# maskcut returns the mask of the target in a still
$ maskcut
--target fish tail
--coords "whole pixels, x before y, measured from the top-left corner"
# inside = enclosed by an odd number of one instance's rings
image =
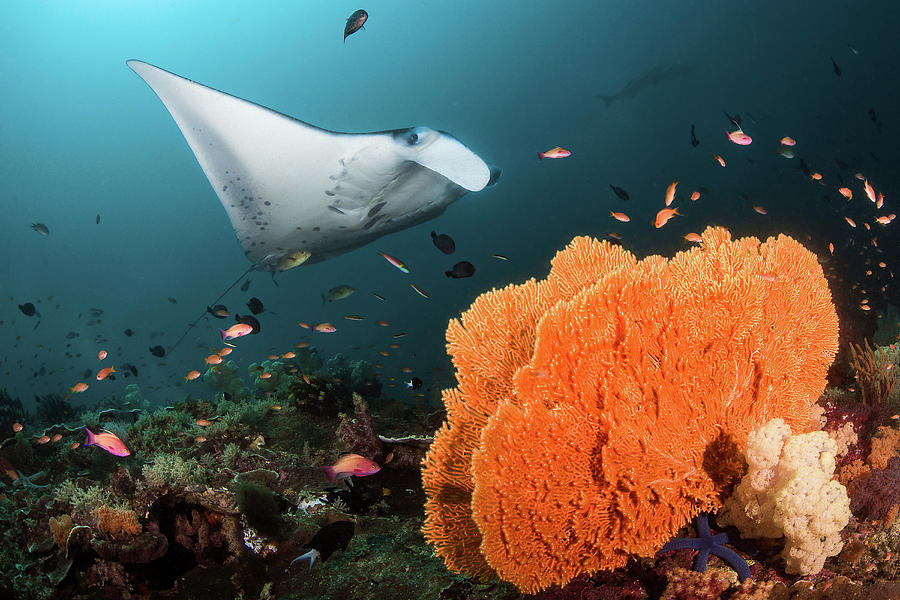
[[[84,443],[85,446],[92,445],[95,443],[95,437],[93,433],[87,427],[83,427],[87,434],[87,438],[85,442]]]
[[[326,476],[330,485],[334,484],[336,477],[336,473],[335,468],[331,466],[327,466],[323,465],[321,468],[323,472]]]
[[[540,152],[537,152],[539,160],[542,160],[544,157],[544,153]]]
[[[222,329],[218,329],[218,331],[221,337],[221,339],[223,342],[227,339],[227,335],[226,331]]]

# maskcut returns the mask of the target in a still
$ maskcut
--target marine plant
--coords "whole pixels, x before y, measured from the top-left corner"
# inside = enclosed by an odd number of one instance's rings
[[[186,460],[179,455],[174,454],[156,453],[150,461],[142,467],[142,473],[146,483],[150,488],[167,487],[185,487],[203,483],[204,474],[196,459],[190,458]]]
[[[667,260],[656,255],[640,260],[620,247],[579,236],[553,259],[548,278],[483,293],[458,320],[451,320],[446,336],[459,384],[443,393],[448,420],[438,432],[424,462],[423,483],[427,496],[424,534],[450,569],[485,578],[500,577],[531,593],[579,575],[624,565],[631,557],[654,555],[692,516],[719,508],[728,478],[714,477],[703,467],[730,457],[710,457],[708,453],[742,451],[750,432],[773,418],[780,417],[797,433],[811,428],[812,407],[825,386],[825,374],[837,351],[838,325],[828,286],[815,256],[789,237],[732,239],[723,228],[706,228],[701,245]],[[712,444],[722,434],[730,442]]]
[[[887,347],[883,348],[878,348],[871,345],[868,340],[864,340],[863,345],[850,344],[850,364],[859,385],[859,392],[864,404],[871,406],[885,404],[894,399],[894,392],[897,388],[899,379],[897,365],[897,358],[900,353],[896,351],[890,352]]]

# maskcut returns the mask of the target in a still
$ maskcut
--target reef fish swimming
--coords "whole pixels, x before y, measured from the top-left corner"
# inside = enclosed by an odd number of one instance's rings
[[[184,78],[144,62],[130,59],[126,64],[146,82],[165,105],[187,141],[227,213],[246,257],[259,269],[274,272],[314,263],[349,251],[387,234],[407,228],[439,216],[450,204],[470,191],[479,191],[496,181],[500,174],[453,136],[424,126],[362,134],[329,131]]]
[[[345,25],[343,39],[345,42],[347,37],[351,35],[363,27],[368,18],[368,13],[364,9],[360,9],[353,12],[347,20]]]
[[[83,427],[87,434],[87,438],[84,444],[84,446],[95,445],[116,456],[124,457],[130,455],[130,451],[118,436],[108,431],[104,430],[96,434],[90,431],[87,427]]]

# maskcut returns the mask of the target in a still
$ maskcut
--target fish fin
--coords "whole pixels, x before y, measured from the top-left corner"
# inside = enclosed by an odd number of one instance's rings
[[[304,554],[296,558],[291,562],[289,566],[297,562],[307,560],[309,561],[309,569],[311,570],[312,566],[315,561],[320,555],[319,551],[315,549],[311,549],[311,550]]]
[[[85,446],[92,445],[96,442],[95,437],[93,433],[87,427],[83,427],[87,434],[87,438],[85,442],[84,443]]]
[[[323,472],[326,476],[330,485],[334,485],[336,477],[336,472],[333,466],[322,466],[321,468]]]

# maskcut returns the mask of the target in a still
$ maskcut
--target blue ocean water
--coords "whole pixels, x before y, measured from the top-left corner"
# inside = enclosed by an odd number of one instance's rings
[[[847,229],[835,187],[857,183],[852,173],[862,171],[890,198],[895,176],[896,77],[890,26],[899,14],[894,3],[791,5],[780,3],[602,3],[425,2],[374,6],[365,28],[341,42],[342,25],[355,3],[268,2],[258,6],[240,2],[33,2],[10,5],[0,26],[4,88],[0,171],[3,179],[2,291],[3,386],[21,397],[68,390],[104,347],[116,360],[138,366],[140,383],[159,403],[181,393],[180,378],[218,343],[212,318],[201,323],[177,350],[160,360],[148,352],[149,345],[167,346],[247,266],[221,206],[176,126],[154,94],[123,64],[133,57],[328,129],[361,132],[425,125],[450,132],[504,173],[498,186],[464,197],[438,218],[337,258],[282,274],[275,285],[268,274],[254,272],[248,293],[232,291],[222,302],[238,313],[251,295],[264,301],[263,334],[241,343],[247,359],[287,349],[308,334],[296,321],[339,323],[337,334],[309,338],[325,353],[342,351],[360,359],[385,347],[388,332],[407,331],[402,352],[386,361],[385,376],[406,365],[440,385],[451,383],[443,350],[445,322],[490,288],[544,273],[551,255],[575,235],[621,232],[624,245],[639,253],[670,253],[684,247],[683,234],[721,223],[737,234],[792,233],[821,252],[829,240],[839,247],[861,232]],[[710,191],[663,230],[646,226],[672,179],[683,196],[702,186]],[[825,177],[812,185],[793,161],[776,154],[784,134],[798,139],[797,155]],[[740,148],[727,142],[722,129],[733,127],[722,111],[739,115],[754,144]],[[458,253],[448,258],[430,246],[431,228],[454,235]],[[358,289],[351,298],[322,307],[319,295],[338,283]],[[442,274],[457,260],[470,260],[478,270],[471,279],[450,280]],[[406,260],[412,272],[407,276],[391,268],[375,253],[382,250]],[[565,160],[537,161],[535,154],[559,144],[573,153]],[[122,379],[84,393],[84,401],[122,392]],[[636,81],[635,93],[606,105],[597,95],[613,95]],[[41,315],[39,327],[16,307],[32,301]],[[621,225],[607,216],[612,209],[628,211],[633,222]],[[880,248],[888,253],[893,230],[879,231]],[[609,183],[628,190],[630,202],[618,201]],[[365,325],[341,320],[346,312],[366,315]],[[95,325],[86,325],[91,306],[105,311]],[[30,230],[33,221],[48,225],[49,238]],[[410,281],[432,295],[426,300],[413,292]],[[727,169],[714,164],[713,152],[727,158]],[[767,217],[756,215],[750,206],[765,205]],[[689,145],[692,123],[701,145]],[[388,320],[391,328],[375,328],[373,319]],[[658,66],[663,75],[640,80]]]

